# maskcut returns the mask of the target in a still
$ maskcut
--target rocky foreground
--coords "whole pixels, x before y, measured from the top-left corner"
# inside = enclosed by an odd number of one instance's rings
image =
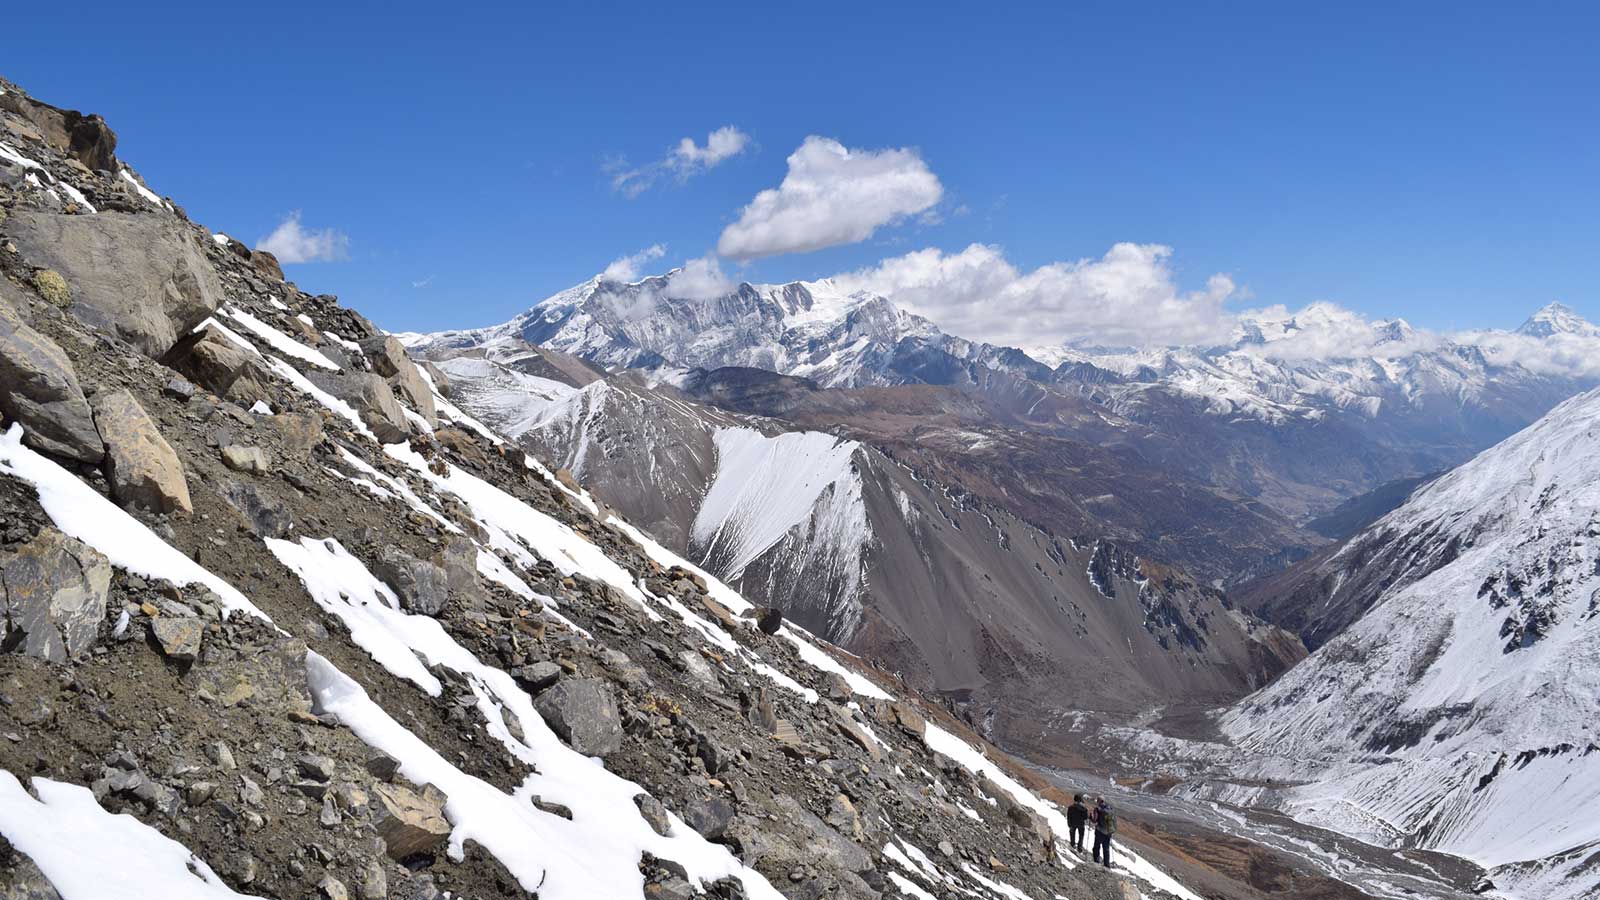
[[[443,373],[413,364],[398,342],[329,296],[310,296],[286,281],[273,257],[197,225],[115,157],[116,137],[102,120],[42,104],[0,81],[0,508],[0,896],[29,898],[262,896],[424,900],[441,897],[975,897],[995,900],[1196,896],[1147,859],[1119,851],[1119,873],[1106,873],[1065,849],[1061,812],[1018,780],[1001,755],[886,677],[871,674],[677,558],[453,406]]]

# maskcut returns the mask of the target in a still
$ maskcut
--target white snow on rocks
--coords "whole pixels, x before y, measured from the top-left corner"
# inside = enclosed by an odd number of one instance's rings
[[[99,550],[116,566],[145,577],[165,579],[177,585],[201,584],[218,595],[226,613],[241,611],[265,619],[265,615],[235,588],[162,540],[148,528],[66,470],[20,443],[24,429],[15,423],[0,439],[0,472],[26,481],[38,491],[40,504],[59,530]]]
[[[205,863],[177,842],[126,814],[113,815],[100,806],[89,789],[40,777],[30,779],[36,800],[11,773],[0,769],[0,832],[15,848],[30,858],[64,900],[221,900],[245,897],[229,889]]]
[[[123,168],[118,171],[121,178],[133,186],[136,192],[147,201],[159,207],[170,210],[172,206],[147,187],[133,175],[129,169]]]
[[[311,397],[323,406],[346,420],[356,432],[364,435],[376,442],[377,438],[362,421],[359,414],[347,402],[336,397],[319,388],[291,365],[280,359],[273,357],[264,357],[273,370],[296,388]]]
[[[6,142],[0,140],[0,159],[8,162],[23,169],[35,169],[44,170],[43,166],[36,161],[22,155]]]
[[[85,209],[91,214],[97,214],[98,210],[94,206],[78,189],[65,181],[58,180],[55,185],[59,187],[67,194],[67,197]]]
[[[460,860],[466,840],[480,844],[505,866],[525,889],[547,900],[587,900],[591,898],[640,896],[644,882],[637,863],[644,852],[682,864],[692,882],[704,885],[724,877],[737,877],[752,900],[780,900],[781,896],[761,875],[743,866],[725,848],[709,843],[674,816],[669,837],[658,836],[644,820],[632,799],[645,789],[606,770],[597,759],[586,757],[567,747],[542,721],[527,694],[504,672],[482,664],[451,640],[450,647],[430,647],[427,653],[440,653],[440,663],[468,677],[491,733],[516,757],[536,770],[511,795],[462,772],[383,711],[358,685],[314,653],[308,654],[308,679],[320,713],[331,713],[369,744],[401,761],[401,774],[414,782],[435,785],[449,797],[445,812],[452,825],[450,855]],[[570,808],[571,821],[532,806],[532,796]],[[519,741],[505,724],[507,714],[519,721],[524,738]]]
[[[404,613],[395,594],[335,540],[304,537],[297,542],[268,538],[265,543],[274,556],[301,579],[311,597],[324,611],[338,616],[350,631],[351,639],[393,675],[412,681],[432,697],[441,694],[441,684],[428,670],[429,663],[442,662],[441,657],[461,650],[433,618]]]
[[[447,474],[442,476],[432,471],[427,460],[406,444],[392,444],[383,448],[388,455],[407,464],[437,489],[458,496],[490,532],[494,549],[510,552],[527,568],[535,561],[529,550],[552,563],[564,576],[579,572],[612,585],[653,615],[643,593],[627,570],[608,557],[594,544],[578,535],[568,526],[528,505],[512,495],[453,465],[447,464]]]
[[[286,355],[331,371],[338,371],[340,366],[318,351],[293,338],[244,310],[225,307],[220,312],[236,321],[261,338],[275,350]]]

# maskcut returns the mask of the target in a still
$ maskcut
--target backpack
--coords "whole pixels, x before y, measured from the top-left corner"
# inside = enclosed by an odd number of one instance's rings
[[[1108,835],[1116,833],[1116,816],[1112,809],[1107,808],[1099,811],[1096,827],[1097,831]]]

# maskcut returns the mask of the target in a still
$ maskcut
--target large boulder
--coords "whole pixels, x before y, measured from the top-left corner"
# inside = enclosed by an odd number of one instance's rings
[[[20,422],[25,430],[23,441],[36,450],[95,464],[105,455],[103,443],[94,425],[90,407],[83,394],[71,361],[58,345],[23,322],[11,306],[0,299],[0,410],[8,420]]]
[[[376,784],[373,790],[378,802],[374,807],[374,824],[378,834],[384,841],[388,855],[396,861],[402,861],[418,854],[435,852],[447,841],[451,833],[451,827],[443,812],[447,797],[430,783],[419,791],[400,784]]]
[[[285,281],[285,277],[277,257],[269,251],[257,249],[250,252],[250,260],[253,266],[260,272],[279,282]]]
[[[100,623],[105,617],[112,566],[103,554],[54,528],[46,528],[0,564],[0,643],[1,647],[61,664],[77,657],[94,644]]]
[[[187,334],[163,356],[162,361],[213,393],[246,406],[270,399],[266,386],[269,381],[257,355],[229,338],[210,324],[198,331]]]
[[[540,694],[535,701],[536,710],[550,728],[574,750],[586,756],[605,756],[620,750],[623,733],[618,708],[608,685],[602,680],[589,678],[563,680]]]
[[[417,614],[435,616],[442,612],[448,600],[449,579],[445,569],[429,561],[418,559],[391,545],[386,545],[380,550],[373,572],[391,587],[405,610]]]
[[[161,358],[175,343],[217,308],[221,292],[217,276],[187,225],[171,217],[107,212],[90,216],[65,215],[23,210],[14,212],[6,225],[24,257],[33,264],[49,267],[64,276],[72,295],[71,311],[88,324],[124,339],[152,358]]]
[[[404,347],[394,336],[380,335],[362,341],[360,345],[375,371],[395,385],[415,410],[427,420],[430,426],[437,425],[437,412],[431,389],[405,351]]]
[[[160,433],[155,423],[129,391],[119,389],[101,393],[93,398],[94,421],[105,444],[106,457],[105,466],[113,496],[120,505],[141,507],[155,512],[189,514],[193,508],[182,466],[176,454]]]

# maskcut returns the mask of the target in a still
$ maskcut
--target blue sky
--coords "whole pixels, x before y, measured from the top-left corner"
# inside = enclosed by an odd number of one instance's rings
[[[620,256],[664,243],[649,272],[708,254],[754,196],[784,180],[787,158],[812,134],[858,150],[904,149],[939,182],[938,203],[878,228],[863,241],[721,265],[731,277],[772,282],[846,272],[927,247],[955,255],[974,242],[995,245],[1022,274],[1051,262],[1101,258],[1118,242],[1171,247],[1160,262],[1180,292],[1204,293],[1214,272],[1232,276],[1227,308],[1329,300],[1370,316],[1400,315],[1432,329],[1509,326],[1552,299],[1600,319],[1600,54],[1593,53],[1600,15],[1581,5],[1372,4],[1289,12],[1283,4],[1075,4],[1054,10],[816,3],[787,7],[584,4],[584,9],[496,10],[434,4],[354,11],[291,3],[210,5],[11,10],[7,25],[30,39],[9,41],[3,73],[42,99],[104,114],[121,136],[120,155],[198,220],[253,243],[298,209],[306,229],[334,229],[348,239],[347,259],[286,267],[304,290],[335,293],[393,330],[488,325],[599,271]],[[745,150],[681,180],[670,171],[634,198],[612,188],[618,159],[636,168],[729,124],[750,138]]]

